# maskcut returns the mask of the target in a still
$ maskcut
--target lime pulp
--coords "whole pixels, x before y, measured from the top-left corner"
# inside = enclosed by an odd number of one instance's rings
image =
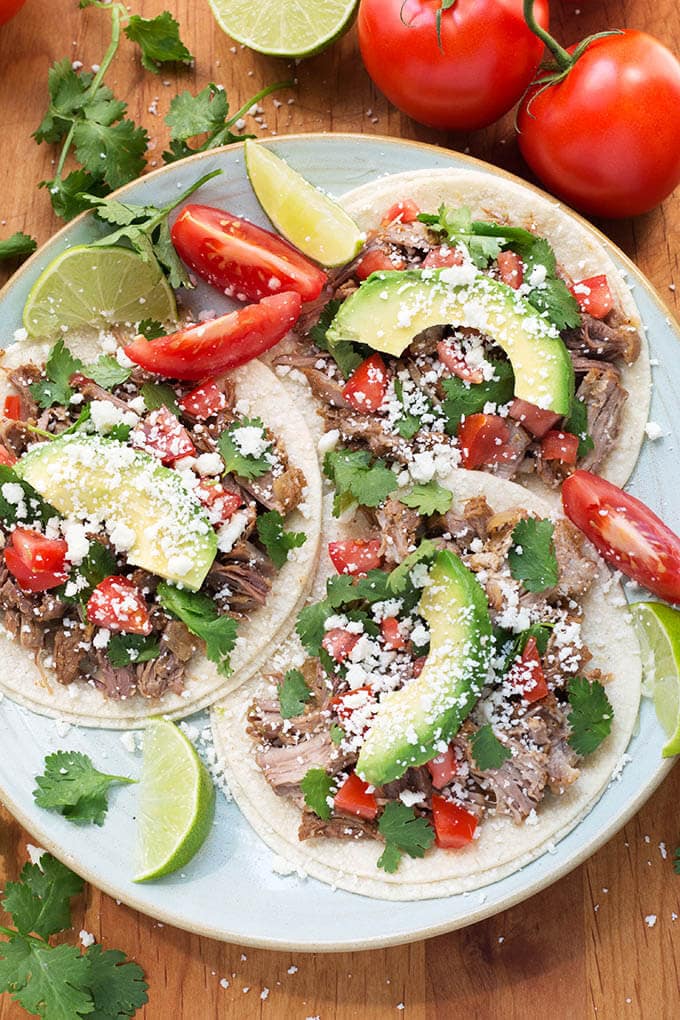
[[[663,757],[672,757],[680,752],[680,611],[657,602],[639,602],[630,607],[642,654],[643,680],[643,693],[653,699],[658,720],[669,738],[662,750]]]
[[[358,0],[278,0],[273,4],[258,3],[251,0],[209,0],[214,15],[220,27],[235,40],[261,53],[290,58],[301,58],[310,56],[326,48],[348,28],[354,15]]]

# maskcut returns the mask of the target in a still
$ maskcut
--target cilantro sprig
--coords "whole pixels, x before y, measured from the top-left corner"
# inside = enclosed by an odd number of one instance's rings
[[[445,514],[451,507],[454,493],[440,485],[434,478],[430,482],[414,485],[410,491],[400,496],[399,501],[408,507],[416,509],[422,516],[430,516],[436,513]]]
[[[83,368],[82,362],[72,355],[61,338],[52,348],[45,364],[44,373],[45,378],[40,379],[30,385],[31,392],[40,407],[49,408],[55,404],[68,405],[73,392],[69,380],[72,374],[79,371]]]
[[[319,817],[324,820],[328,820],[331,815],[331,808],[328,801],[334,786],[334,780],[320,767],[308,769],[300,783],[301,789],[307,806]]]
[[[493,403],[500,406],[508,403],[512,400],[514,392],[514,375],[509,361],[489,359],[494,367],[494,378],[475,384],[471,384],[456,376],[443,379],[442,384],[446,396],[441,405],[447,420],[446,429],[450,435],[455,435],[462,418],[482,411],[487,403]]]
[[[327,452],[324,458],[323,469],[326,476],[334,483],[336,491],[333,506],[333,516],[338,516],[355,503],[369,507],[377,507],[398,487],[396,476],[380,458],[373,459],[368,451],[360,450],[339,449]]]
[[[427,850],[432,846],[435,836],[433,829],[424,818],[416,816],[414,809],[394,801],[390,801],[386,805],[378,823],[378,828],[385,841],[385,848],[376,865],[391,874],[396,871],[404,853],[413,858],[422,858]]]
[[[509,568],[514,579],[521,581],[527,592],[539,592],[555,586],[559,579],[559,569],[553,539],[554,527],[550,519],[540,519],[528,518],[519,521],[512,532],[512,546],[508,554]]]
[[[287,560],[291,550],[300,547],[305,543],[307,536],[305,532],[284,531],[284,520],[281,514],[275,509],[264,513],[258,517],[257,524],[258,537],[264,546],[270,558],[277,569],[281,568]]]
[[[248,480],[253,480],[271,471],[272,465],[270,454],[272,444],[271,440],[267,440],[267,447],[264,452],[258,455],[243,453],[238,434],[243,429],[257,429],[264,435],[265,428],[261,419],[245,417],[232,423],[218,438],[218,447],[225,464],[225,473],[232,473]]]
[[[20,523],[27,524],[38,522],[45,524],[48,520],[59,517],[58,511],[43,499],[37,491],[27,482],[16,474],[12,468],[6,465],[0,465],[0,519],[7,525],[12,525]],[[18,500],[6,498],[14,494],[7,490],[2,491],[7,482],[21,490],[22,498]]]
[[[366,356],[351,341],[338,341],[331,346],[327,338],[327,332],[343,302],[338,299],[333,299],[324,306],[317,322],[309,331],[310,338],[320,350],[331,353],[337,364],[344,378],[348,379],[351,374],[362,362]]]
[[[505,760],[511,758],[511,752],[496,736],[490,724],[486,724],[478,729],[471,738],[472,755],[478,769],[483,771],[499,769]]]
[[[284,679],[279,686],[278,693],[280,708],[280,713],[283,719],[293,718],[302,714],[305,706],[312,696],[312,692],[299,669],[291,669],[286,672]]]
[[[166,611],[183,622],[191,632],[205,642],[207,658],[216,664],[219,674],[226,677],[232,673],[230,658],[236,642],[237,632],[237,622],[231,617],[219,614],[212,599],[200,593],[177,588],[162,580],[157,589],[158,601]]]
[[[50,1020],[79,1020],[84,1014],[105,1019],[131,1016],[147,1002],[147,986],[142,969],[117,950],[104,950],[96,943],[82,953],[79,947],[65,944],[51,946],[49,938],[71,926],[70,899],[82,892],[82,880],[49,854],[43,854],[39,864],[25,864],[18,881],[6,883],[2,906],[12,917],[14,928],[0,927],[6,941],[0,942],[0,993],[6,992],[29,1013]]]
[[[193,61],[193,56],[181,40],[179,34],[179,24],[167,10],[156,17],[149,19],[136,15],[131,16],[125,30],[125,34],[129,40],[138,44],[141,51],[141,61],[144,68],[156,74],[160,73],[163,63],[182,63],[189,66]]]
[[[37,246],[37,242],[30,236],[22,232],[16,232],[8,238],[0,240],[0,261],[26,258],[36,250]]]
[[[610,733],[614,714],[613,708],[601,683],[597,680],[590,682],[585,678],[574,677],[568,681],[568,698],[571,708],[568,719],[571,730],[569,743],[579,755],[585,756],[595,751]]]
[[[80,752],[58,751],[45,757],[43,774],[36,777],[37,788],[32,793],[38,807],[56,811],[75,824],[91,824],[102,825],[108,810],[107,791],[111,785],[135,783],[132,778],[102,773],[95,768],[89,756]]]
[[[571,409],[570,415],[564,421],[562,425],[563,431],[568,432],[578,437],[579,441],[577,456],[580,459],[586,456],[594,447],[594,442],[591,436],[588,432],[588,425],[587,408],[584,402],[578,398],[574,398]]]

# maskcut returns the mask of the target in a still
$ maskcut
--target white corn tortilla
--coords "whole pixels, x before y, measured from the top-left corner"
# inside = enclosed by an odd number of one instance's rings
[[[259,689],[257,679],[214,706],[211,713],[214,742],[233,796],[257,834],[294,869],[341,888],[375,898],[400,900],[425,899],[461,893],[490,884],[512,873],[551,848],[585,816],[610,781],[629,743],[638,713],[641,678],[640,650],[629,620],[622,591],[602,562],[600,577],[583,603],[585,614],[582,635],[594,656],[590,665],[613,675],[606,689],[614,710],[613,730],[601,747],[582,762],[580,779],[560,798],[548,794],[537,810],[537,824],[515,825],[507,816],[487,817],[479,826],[480,838],[463,850],[449,851],[433,848],[421,859],[402,858],[398,871],[391,875],[376,867],[384,844],[374,840],[296,839],[301,812],[290,800],[277,796],[256,764],[252,741],[246,731],[246,714]],[[543,517],[554,512],[548,502],[514,484],[480,472],[455,471],[445,483],[455,494],[455,506],[476,495],[484,495],[496,512],[520,506]],[[306,656],[294,634],[260,676],[275,672]],[[323,597],[324,574],[322,569],[314,584],[316,598]]]
[[[202,708],[242,684],[268,656],[292,623],[312,580],[318,559],[322,511],[321,502],[321,481],[314,442],[305,423],[286,390],[267,367],[257,360],[233,371],[237,399],[245,413],[258,417],[283,441],[291,464],[302,470],[308,482],[302,506],[286,517],[286,530],[305,531],[308,537],[277,573],[265,606],[239,623],[237,643],[231,657],[233,672],[228,678],[219,675],[215,665],[197,652],[188,666],[183,695],[167,692],[159,699],[149,699],[137,694],[125,700],[108,700],[92,683],[79,681],[67,686],[57,683],[53,671],[37,664],[32,650],[25,649],[0,627],[0,691],[15,701],[38,712],[77,724],[105,728],[126,729],[141,726],[147,719],[160,714],[176,720]],[[43,365],[52,344],[38,341],[15,343],[4,352],[0,368],[10,369],[31,361]],[[102,352],[99,343],[90,337],[67,337],[67,347],[85,362],[92,362]],[[0,378],[0,400],[13,389],[3,374]]]

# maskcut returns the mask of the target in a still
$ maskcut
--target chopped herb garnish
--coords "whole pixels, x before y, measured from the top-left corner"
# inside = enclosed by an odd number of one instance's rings
[[[571,708],[568,719],[571,730],[569,743],[579,755],[585,756],[593,752],[610,733],[614,714],[612,706],[601,683],[596,680],[590,682],[585,678],[574,677],[568,681],[568,697]]]
[[[156,320],[150,319],[142,319],[138,325],[138,332],[148,340],[157,339],[167,334],[161,323]]]
[[[377,863],[379,867],[390,873],[396,872],[403,853],[413,858],[422,858],[427,850],[432,846],[435,836],[433,829],[424,818],[416,816],[414,809],[391,800],[386,805],[378,823],[378,828],[385,841],[385,848]]]
[[[170,385],[151,382],[144,382],[140,389],[140,393],[144,401],[147,410],[152,411],[165,407],[173,414],[179,417],[181,412],[178,404],[176,394]]]
[[[130,376],[131,370],[120,365],[116,358],[111,355],[101,355],[96,363],[84,366],[83,374],[105,389],[111,389],[127,380]]]
[[[18,523],[27,524],[38,521],[44,524],[50,519],[59,517],[58,511],[43,499],[39,494],[29,483],[18,477],[14,470],[6,465],[0,465],[0,518],[6,525],[13,525]],[[18,493],[19,488],[24,498]]]
[[[490,724],[486,724],[477,730],[471,738],[472,755],[478,769],[484,771],[498,769],[511,755],[510,750],[496,737]]]
[[[112,666],[117,667],[123,667],[132,663],[136,664],[156,659],[160,653],[160,641],[150,636],[120,633],[112,635],[106,647],[106,654]]]
[[[327,452],[323,464],[324,473],[334,483],[336,490],[333,506],[333,515],[338,516],[354,503],[364,506],[377,507],[398,487],[395,475],[381,459],[373,459],[368,451],[340,449]]]
[[[577,327],[581,321],[578,303],[563,280],[557,276],[557,267],[554,252],[547,240],[529,235],[531,240],[512,244],[512,248],[522,259],[525,265],[525,281],[529,282],[536,267],[543,267],[545,271],[545,279],[539,285],[533,286],[525,298],[539,312],[546,315],[558,330]]]
[[[330,737],[333,744],[337,746],[340,745],[344,737],[344,731],[337,723],[333,723],[330,728]]]
[[[91,421],[91,404],[87,403],[82,408],[75,422],[59,433],[60,436],[69,435],[79,431],[89,422]]]
[[[334,780],[321,768],[310,768],[300,782],[306,805],[319,817],[325,820],[330,819],[331,809],[328,800],[334,785]]]
[[[553,540],[554,526],[550,519],[540,519],[528,518],[519,521],[512,532],[512,546],[508,554],[509,567],[513,578],[521,582],[528,592],[539,592],[555,586],[559,579],[559,569]]]
[[[15,259],[22,259],[33,253],[37,247],[37,242],[31,237],[22,232],[16,232],[8,238],[0,240],[0,261]]]
[[[158,600],[163,608],[173,616],[185,623],[189,631],[205,642],[207,658],[217,665],[219,675],[227,676],[231,675],[230,656],[235,646],[237,634],[237,622],[231,617],[219,614],[212,599],[200,593],[177,588],[162,580],[157,589]]]
[[[588,425],[587,408],[584,402],[577,398],[574,398],[570,415],[564,421],[562,425],[562,430],[577,436],[579,440],[577,455],[579,459],[585,457],[594,447],[594,442],[588,431]]]
[[[449,510],[452,504],[453,496],[452,492],[440,484],[433,478],[429,483],[417,484],[407,493],[399,497],[400,502],[409,507],[416,509],[421,515],[428,516],[436,513],[443,514]]]
[[[102,825],[108,809],[107,791],[112,784],[128,784],[136,781],[127,777],[103,774],[96,769],[88,755],[80,752],[58,751],[45,757],[43,774],[36,777],[37,789],[33,791],[34,800],[39,807],[56,811],[75,824],[93,824]]]
[[[514,392],[514,375],[509,361],[489,359],[494,368],[494,378],[475,384],[471,384],[455,376],[443,379],[442,383],[446,396],[442,404],[442,409],[447,419],[446,430],[451,435],[455,435],[462,418],[482,411],[488,402],[501,406],[511,402]]]
[[[399,435],[408,440],[412,439],[421,428],[421,421],[419,417],[407,410],[403,390],[403,381],[395,376],[394,383],[395,393],[403,409],[403,415],[394,423]]]
[[[327,303],[321,313],[317,322],[310,330],[309,335],[311,339],[320,350],[331,353],[344,377],[346,380],[365,358],[365,354],[360,353],[356,346],[348,341],[340,341],[330,346],[327,337],[327,332],[343,301],[333,299]]]
[[[69,380],[72,374],[83,370],[83,364],[78,358],[74,357],[65,345],[63,340],[59,339],[50,351],[44,370],[45,379],[40,379],[30,385],[30,391],[41,408],[49,408],[55,404],[68,405],[74,391],[70,385]]]
[[[285,719],[293,718],[302,714],[305,705],[313,695],[301,672],[297,669],[289,669],[278,688],[281,717]]]
[[[266,438],[264,424],[260,418],[243,418],[232,423],[218,438],[218,447],[225,464],[225,473],[232,473],[248,480],[252,480],[272,471],[272,442]],[[254,429],[260,432],[266,446],[265,451],[256,455],[243,452],[239,438],[239,432],[244,429]]]
[[[454,208],[441,204],[437,214],[419,214],[418,219],[425,223],[445,241],[453,247],[462,243],[469,253],[471,260],[479,269],[483,269],[500,253],[507,238],[507,234],[499,236],[492,232],[481,229],[491,225],[472,221],[471,210],[465,206]],[[516,232],[518,228],[508,228],[508,231]],[[525,230],[521,232],[531,237]]]
[[[67,602],[79,602],[84,605],[88,600],[94,588],[106,578],[119,572],[116,558],[109,548],[100,542],[94,540],[90,542],[88,552],[80,564],[72,567],[68,581],[57,590],[60,598]],[[75,588],[75,594],[66,595],[66,591]]]
[[[308,536],[303,532],[284,531],[284,519],[278,511],[272,510],[258,516],[257,523],[258,536],[275,566],[279,570],[288,559],[289,552],[293,549],[302,546],[305,542]]]

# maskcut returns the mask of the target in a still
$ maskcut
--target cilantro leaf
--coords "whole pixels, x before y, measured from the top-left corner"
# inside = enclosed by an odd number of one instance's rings
[[[421,515],[428,516],[436,513],[445,514],[452,505],[453,495],[450,490],[440,485],[434,478],[429,483],[414,485],[410,492],[399,497],[399,501],[407,506],[418,510]]]
[[[70,376],[84,367],[78,358],[74,357],[65,345],[63,340],[59,339],[51,350],[45,365],[44,373],[46,377],[35,382],[30,385],[31,393],[41,408],[49,408],[55,404],[68,405],[73,392],[69,382]]]
[[[325,631],[325,622],[334,612],[342,607],[352,619],[361,619],[367,632],[377,634],[377,629],[367,615],[347,608],[353,604],[362,601],[372,603],[394,597],[388,583],[391,576],[380,570],[371,570],[366,577],[355,580],[352,576],[339,574],[329,578],[326,583],[326,596],[324,600],[306,606],[299,612],[296,624],[296,631],[303,645],[311,655],[318,656],[322,651],[321,644]]]
[[[83,170],[79,169],[71,172],[64,178],[55,178],[40,182],[39,187],[48,189],[51,203],[56,215],[67,221],[91,208],[91,200],[86,196],[102,197],[109,190],[104,182]]]
[[[472,755],[477,768],[483,771],[498,769],[511,755],[510,750],[496,737],[490,724],[486,724],[478,729],[471,738]]]
[[[337,746],[341,743],[345,735],[343,730],[337,723],[333,723],[330,728],[330,737],[333,744]]]
[[[327,338],[327,332],[337,313],[342,303],[340,299],[333,299],[324,306],[317,322],[309,331],[309,337],[320,350],[331,353],[337,364],[344,378],[348,379],[354,370],[361,364],[365,357],[351,341],[339,341],[331,346]]]
[[[680,875],[680,846],[675,849],[674,854],[674,860],[673,865],[675,873]]]
[[[2,903],[3,908],[12,915],[13,922],[20,933],[27,934],[33,932],[44,939],[71,926],[70,899],[82,891],[83,883],[81,879],[55,858],[45,853],[38,864],[25,864],[17,881],[5,883],[5,897]],[[0,952],[5,947],[0,942]]]
[[[485,268],[492,259],[496,258],[502,249],[503,241],[501,237],[487,236],[476,236],[473,230],[473,223],[470,209],[466,206],[455,208],[441,204],[437,214],[419,214],[418,219],[425,223],[445,241],[453,247],[460,244],[465,246],[475,266],[480,269]]]
[[[278,694],[280,706],[280,713],[283,719],[288,719],[301,715],[307,702],[311,698],[312,692],[299,669],[291,669],[286,672],[284,679],[278,687]]]
[[[571,730],[569,743],[579,755],[584,756],[593,752],[610,733],[614,711],[601,683],[597,680],[590,682],[585,678],[574,677],[568,681],[568,697],[571,708],[568,719]]]
[[[87,987],[89,964],[87,959],[76,946],[62,945],[51,947],[47,943],[31,942],[23,938],[0,944],[0,991],[9,991],[14,999],[30,1014],[42,1016],[48,1020],[75,1020],[82,1015],[92,1012],[93,1003]]]
[[[68,602],[80,602],[85,605],[94,588],[106,578],[117,573],[118,569],[116,558],[110,549],[100,542],[93,540],[90,545],[87,553],[79,565],[72,567],[68,581],[58,589],[59,597]],[[65,590],[70,584],[74,585],[76,590],[75,594],[67,595]]]
[[[355,502],[362,506],[377,507],[397,488],[396,476],[381,459],[373,459],[368,451],[340,449],[327,452],[324,458],[323,470],[327,477],[334,483],[336,490],[333,506],[333,513],[336,517]]]
[[[249,480],[259,477],[271,471],[272,465],[269,454],[272,444],[266,437],[262,420],[258,418],[250,419],[245,417],[232,423],[218,438],[218,447],[225,464],[225,473],[231,473]],[[238,433],[244,428],[260,430],[269,448],[259,455],[244,454],[240,447]]]
[[[143,319],[138,325],[138,332],[148,340],[157,339],[167,334],[166,333],[161,323],[156,320],[150,319]]]
[[[331,811],[328,800],[335,781],[321,768],[310,768],[300,782],[306,805],[319,817],[325,820],[330,819]]]
[[[559,579],[559,569],[553,539],[554,526],[549,519],[540,519],[528,518],[519,521],[512,532],[512,546],[508,554],[509,567],[513,578],[520,581],[528,592],[539,592],[555,586]]]
[[[403,410],[403,414],[395,423],[399,435],[408,440],[412,439],[421,428],[421,421],[419,417],[407,410],[404,398],[403,385],[402,380],[395,376],[394,383],[395,394],[401,405]]]
[[[503,405],[511,401],[514,393],[514,376],[510,363],[505,361],[489,359],[494,366],[494,378],[477,384],[471,384],[455,376],[443,379],[442,383],[446,396],[441,407],[447,419],[446,431],[451,435],[455,435],[462,418],[480,412],[488,402]]]
[[[263,513],[257,520],[257,529],[259,538],[275,566],[279,570],[287,560],[289,552],[294,548],[300,547],[305,543],[307,536],[305,532],[284,531],[284,519],[278,511],[274,510]]]
[[[0,261],[12,259],[21,259],[26,257],[36,250],[37,246],[37,242],[30,236],[22,232],[16,232],[10,237],[0,241]]]
[[[194,58],[179,37],[179,24],[167,10],[154,18],[146,19],[138,15],[132,15],[125,29],[126,37],[139,45],[141,50],[141,62],[145,69],[157,74],[161,69],[161,65],[167,63],[179,63],[190,64]]]
[[[158,657],[160,653],[160,642],[150,636],[120,633],[112,635],[106,647],[106,654],[112,666],[117,667],[122,667],[132,663],[139,663],[152,660]]]
[[[38,144],[44,142],[55,143],[61,140],[68,132],[74,115],[83,107],[92,76],[87,72],[79,75],[73,67],[70,59],[66,57],[51,66],[48,72],[48,89],[50,100],[49,106],[40,124],[32,136]]]
[[[387,585],[392,593],[400,594],[406,591],[412,569],[419,563],[429,561],[435,554],[437,550],[433,541],[429,539],[423,539],[415,550],[406,557],[389,575]]]
[[[12,468],[6,465],[0,465],[0,520],[9,525],[39,521],[44,524],[50,519],[59,517],[58,511],[44,500],[34,488],[27,482],[19,477]],[[2,491],[7,483],[19,487],[23,494],[23,499],[18,502],[11,501],[6,496],[15,494],[9,490]]]
[[[77,158],[87,172],[103,180],[110,189],[114,190],[138,177],[145,166],[145,156],[148,144],[148,135],[145,129],[126,119],[114,124],[85,119],[76,124],[73,134],[73,141]]]
[[[379,867],[390,873],[396,872],[403,853],[414,858],[422,858],[434,841],[435,835],[433,829],[424,818],[416,816],[413,809],[400,802],[390,801],[386,805],[378,823],[378,828],[385,841],[386,847],[377,863]]]
[[[157,592],[158,600],[163,608],[173,616],[183,621],[190,631],[205,642],[207,658],[217,665],[218,673],[225,677],[231,675],[230,656],[235,646],[237,634],[237,622],[231,617],[219,614],[212,599],[200,593],[177,588],[162,580],[158,587]]]
[[[577,436],[579,440],[577,455],[579,459],[586,456],[594,447],[594,442],[588,431],[588,424],[587,407],[583,401],[575,397],[573,401],[570,414],[564,421],[562,425],[563,430]]]
[[[34,800],[39,807],[57,811],[73,823],[102,825],[108,809],[107,793],[109,786],[115,783],[127,784],[135,781],[130,778],[104,774],[95,769],[88,755],[78,752],[58,751],[45,757],[45,773],[36,777],[37,789],[33,791]]]
[[[93,1020],[102,1020],[131,1016],[148,1001],[147,993],[148,985],[144,979],[144,973],[137,963],[128,961],[124,953],[119,950],[104,950],[100,944],[93,944],[87,950],[85,955],[89,965],[87,986],[92,995],[95,1009]]]
[[[170,385],[166,384],[151,382],[144,382],[140,389],[140,394],[144,401],[146,408],[150,411],[159,409],[163,407],[167,408],[170,412],[178,417],[181,412],[177,400],[176,394]]]
[[[552,248],[546,239],[529,235],[529,241],[515,243],[512,248],[523,260],[525,267],[525,280],[529,280],[534,270],[539,266],[545,268],[545,280],[530,290],[526,299],[531,305],[550,319],[559,330],[578,326],[581,320],[578,303],[562,279],[557,276],[557,262]]]
[[[114,356],[105,354],[100,356],[96,363],[84,366],[83,372],[87,377],[92,379],[100,386],[106,389],[110,389],[126,381],[130,376],[131,370],[120,365]]]

